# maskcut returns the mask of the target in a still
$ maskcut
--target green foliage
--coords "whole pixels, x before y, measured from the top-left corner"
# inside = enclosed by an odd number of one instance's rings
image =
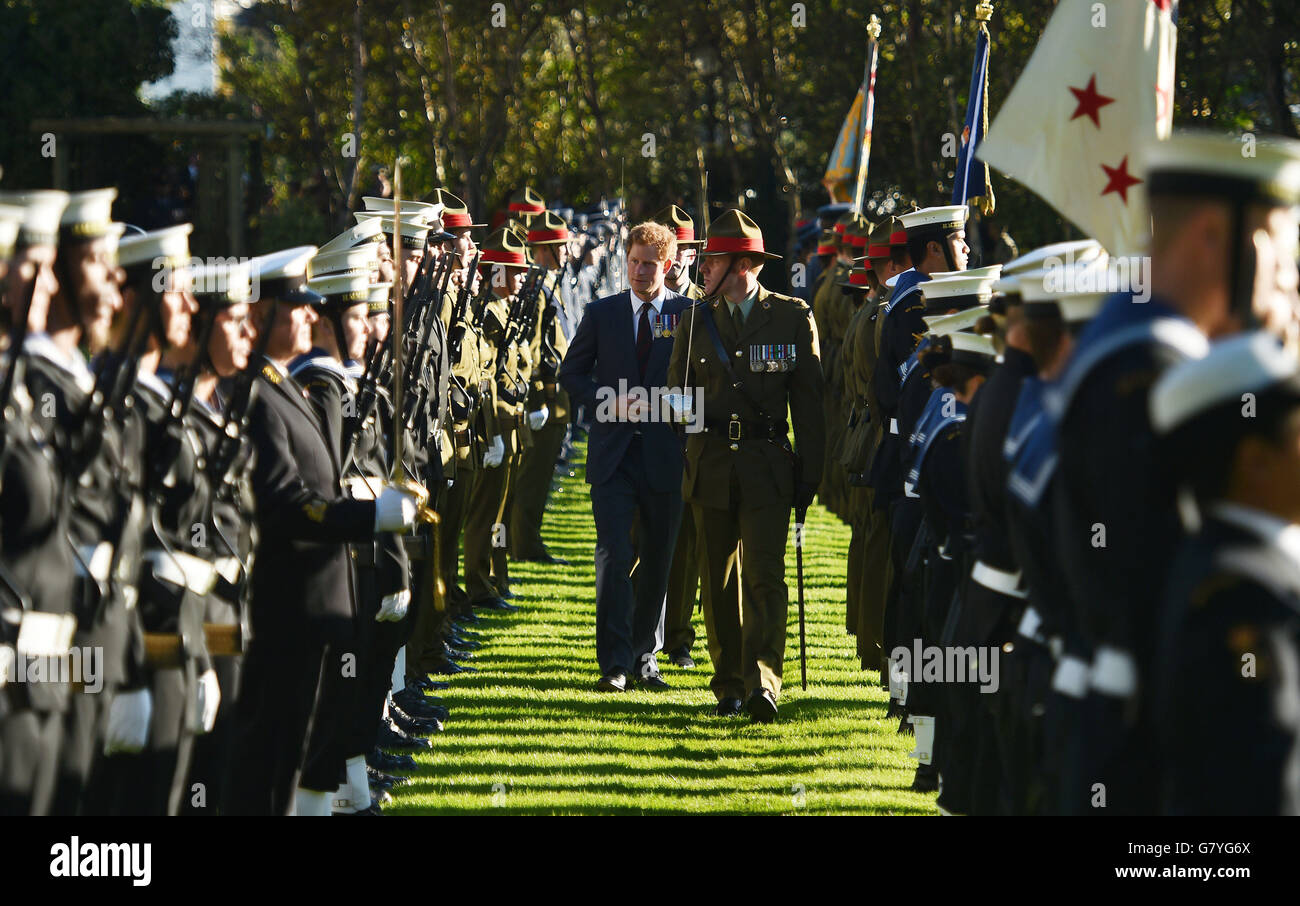
[[[0,7],[0,82],[6,128],[0,131],[0,164],[4,169],[4,187],[50,185],[51,161],[41,155],[40,137],[28,128],[32,119],[82,116],[143,115],[146,109],[136,93],[140,84],[170,75],[173,67],[171,43],[177,29],[163,0],[6,0]],[[141,144],[108,142],[100,151],[102,167],[127,171],[140,165]]]

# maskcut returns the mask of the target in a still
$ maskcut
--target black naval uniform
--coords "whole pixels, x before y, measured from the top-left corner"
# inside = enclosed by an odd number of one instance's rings
[[[1021,725],[1016,685],[1012,677],[1017,645],[1006,651],[1002,645],[1013,639],[1024,608],[1024,584],[1007,536],[1007,462],[1003,452],[1008,430],[1024,378],[1037,372],[1032,356],[1009,345],[987,380],[972,400],[968,413],[967,447],[965,453],[973,533],[970,568],[963,580],[962,608],[953,633],[957,644],[1001,648],[999,691],[976,697],[980,714],[954,715],[954,719],[966,719],[969,736],[963,736],[963,748],[980,754],[979,765],[989,771],[976,780],[975,789],[994,795],[973,806],[980,814],[992,811],[1021,814],[1024,795],[1019,790],[1030,770],[1024,759],[1024,741],[1016,734]],[[1006,791],[1006,799],[998,803],[998,790]]]
[[[150,527],[146,534],[137,605],[145,632],[179,636],[181,644],[180,665],[149,665],[148,676],[154,704],[148,744],[139,755],[115,757],[121,771],[114,814],[177,814],[184,790],[195,736],[199,726],[197,678],[212,667],[203,628],[210,579],[215,577],[205,531],[197,533],[195,527],[205,525],[210,507],[209,479],[203,468],[200,443],[188,418],[178,423],[170,419],[171,389],[156,375],[142,372],[136,377],[135,404],[147,427],[146,464],[151,512]]]
[[[0,644],[8,647],[16,659],[27,654],[16,649],[22,623],[48,629],[42,634],[61,649],[65,646],[57,637],[66,631],[66,621],[72,618],[75,577],[74,559],[67,538],[68,508],[59,464],[48,437],[33,418],[32,401],[21,380],[14,388],[3,426],[3,470],[0,474],[0,606],[18,622],[0,618]],[[44,814],[49,809],[70,690],[66,683],[8,683],[0,691],[0,815]],[[8,362],[0,358],[0,369],[7,369]]]
[[[219,391],[211,402],[196,398],[191,406],[192,422],[200,442],[209,474],[211,508],[207,516],[209,547],[219,572],[213,589],[206,599],[204,622],[218,626],[238,627],[241,646],[247,643],[251,570],[258,541],[252,481],[254,449],[247,437],[240,436],[228,463],[214,463],[213,458],[221,447],[221,428],[225,407]],[[205,797],[186,796],[181,806],[186,813],[213,814],[223,806],[231,768],[236,710],[243,663],[243,654],[214,656],[212,660],[222,698],[213,729],[195,739],[187,790],[193,794],[200,783]],[[213,471],[219,466],[225,468],[221,475]]]
[[[143,499],[143,424],[129,404],[111,420],[97,412],[90,415],[91,431],[80,421],[95,377],[79,363],[69,362],[47,336],[28,336],[28,387],[41,428],[54,442],[65,476],[80,472],[71,507],[68,539],[79,555],[74,561],[78,584],[73,597],[77,626],[73,646],[103,649],[101,693],[72,695],[60,756],[59,777],[51,810],[58,814],[73,814],[82,806],[90,813],[104,813],[110,782],[92,788],[92,771],[99,762],[108,714],[116,692],[141,689],[145,683],[143,635],[134,600],[145,509]],[[46,400],[54,402],[53,415],[47,417]],[[75,449],[93,443],[93,454]]]
[[[245,655],[228,803],[232,814],[287,814],[293,806],[319,696],[323,670],[341,671],[338,646],[350,644],[355,636],[354,578],[346,543],[368,541],[373,537],[375,503],[340,497],[340,464],[326,432],[299,384],[267,359],[255,379],[256,399],[250,411],[248,434],[257,453],[253,476],[260,544],[251,579],[251,642]],[[320,761],[300,785],[317,790],[334,790],[344,764],[341,758],[336,764]]]
[[[1157,463],[1148,410],[1149,387],[1170,364],[1204,353],[1206,342],[1198,329],[1157,296],[1137,306],[1126,293],[1112,296],[1079,338],[1052,404],[1058,419],[1059,474],[1055,532],[1067,590],[1099,661],[1111,650],[1129,658],[1139,686],[1149,680],[1156,636],[1156,612],[1164,574],[1182,534],[1171,475]],[[1103,692],[1098,684],[1110,681],[1094,662],[1090,681],[1094,692],[1086,706],[1085,754],[1080,775],[1067,782],[1091,789],[1098,783],[1105,788],[1108,813],[1150,813],[1155,807],[1154,763],[1146,719],[1131,708],[1141,691]]]
[[[1174,563],[1164,599],[1154,699],[1163,786],[1157,790],[1161,812],[1178,815],[1300,815],[1300,547],[1295,526],[1254,510],[1221,504],[1211,508],[1199,534],[1185,542]],[[1231,728],[1225,733],[1222,720],[1229,720]]]

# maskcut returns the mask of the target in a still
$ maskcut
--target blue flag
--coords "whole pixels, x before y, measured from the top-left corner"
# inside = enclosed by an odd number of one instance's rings
[[[977,33],[976,51],[966,114],[956,166],[952,199],[952,204],[966,204],[969,198],[983,196],[987,188],[987,164],[975,159],[976,148],[983,139],[987,88],[987,74],[989,55],[989,35],[982,27]]]

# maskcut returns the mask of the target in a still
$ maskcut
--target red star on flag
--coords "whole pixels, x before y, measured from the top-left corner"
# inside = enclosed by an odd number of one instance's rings
[[[1142,180],[1130,175],[1127,168],[1127,154],[1118,166],[1113,168],[1101,163],[1102,168],[1106,173],[1109,181],[1101,194],[1118,193],[1125,204],[1127,204],[1127,191],[1131,186],[1141,183]]]
[[[1069,90],[1075,95],[1077,105],[1070,120],[1086,115],[1100,128],[1099,109],[1114,102],[1115,98],[1104,96],[1097,92],[1095,83],[1097,79],[1093,73],[1085,90],[1069,86]]]

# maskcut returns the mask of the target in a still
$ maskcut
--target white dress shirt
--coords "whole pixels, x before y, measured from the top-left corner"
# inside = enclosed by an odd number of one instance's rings
[[[653,306],[653,313],[651,317],[652,328],[654,316],[660,315],[663,304],[666,300],[667,291],[666,286],[662,286],[657,296],[650,300],[641,300],[634,291],[629,290],[633,317],[633,342],[635,347],[638,336],[638,331],[641,309],[647,301]]]

